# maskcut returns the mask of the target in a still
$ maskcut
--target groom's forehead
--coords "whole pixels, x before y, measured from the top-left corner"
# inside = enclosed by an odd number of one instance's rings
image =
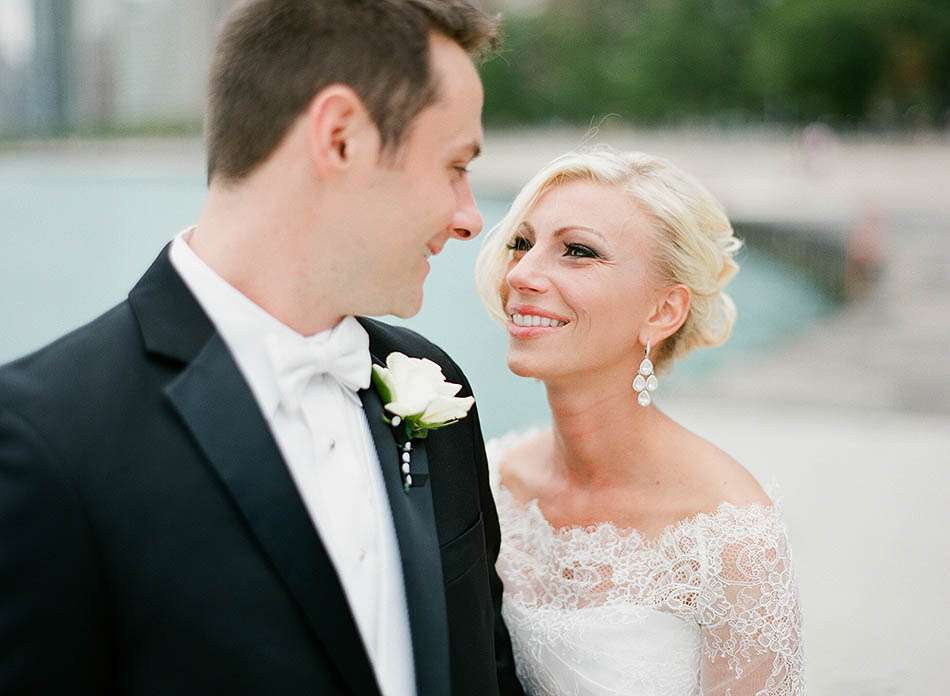
[[[432,38],[430,49],[430,57],[433,81],[436,95],[433,103],[452,104],[458,102],[477,102],[480,108],[483,97],[483,90],[480,76],[471,57],[457,44],[447,39]]]
[[[409,140],[417,139],[422,134],[422,140],[428,140],[431,146],[458,158],[473,159],[481,154],[483,138],[480,103],[456,99],[455,103],[445,103],[442,97],[421,111],[410,126]]]
[[[432,100],[418,112],[408,125],[406,144],[416,142],[424,148],[437,148],[439,155],[471,159],[480,152],[482,139],[481,114],[483,92],[480,77],[471,59],[459,45],[443,37],[434,36],[431,41],[432,87],[435,91]]]
[[[480,154],[483,132],[481,123],[482,101],[480,82],[470,83],[466,85],[456,85],[444,94],[440,95],[427,110],[429,123],[443,131],[453,150],[457,150],[460,154],[474,158]]]

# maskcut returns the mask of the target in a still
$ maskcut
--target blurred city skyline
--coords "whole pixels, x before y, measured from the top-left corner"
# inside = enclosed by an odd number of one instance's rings
[[[198,3],[187,0],[4,0],[0,23],[0,133],[55,134],[79,130],[96,131],[110,126],[192,124],[199,123],[204,96],[205,73],[217,25],[236,0],[204,0]]]
[[[610,114],[627,125],[723,124],[727,125],[798,124],[820,121],[846,128],[899,129],[950,127],[950,8],[941,0],[866,0],[614,0],[484,0],[488,11],[503,13],[503,52],[482,67],[486,91],[485,120],[487,127],[594,123]],[[237,0],[0,0],[0,137],[73,135],[174,134],[199,132],[203,114],[207,68],[219,23]]]

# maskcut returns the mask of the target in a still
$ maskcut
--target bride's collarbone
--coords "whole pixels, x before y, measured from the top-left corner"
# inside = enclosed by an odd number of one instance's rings
[[[710,444],[690,452],[690,456],[673,459],[663,466],[656,467],[657,474],[633,483],[593,488],[573,485],[567,480],[554,474],[550,433],[541,432],[520,443],[507,452],[501,464],[502,483],[521,506],[536,504],[549,525],[556,529],[597,526],[606,523],[622,529],[634,529],[644,538],[657,538],[667,529],[700,514],[714,514],[722,503],[743,506],[753,504],[771,505],[771,501],[751,474],[730,456]]]
[[[638,491],[616,492],[590,495],[585,497],[575,496],[569,492],[546,499],[536,498],[535,501],[548,524],[556,530],[574,528],[588,528],[609,524],[619,529],[635,530],[642,537],[648,539],[660,536],[664,530],[696,514],[696,506],[682,500],[670,501],[663,496]]]
[[[536,505],[549,525],[557,530],[578,527],[592,527],[606,523],[622,528],[636,529],[642,536],[650,536],[691,513],[698,502],[688,489],[674,482],[656,482],[652,485],[634,485],[595,487],[579,486],[528,465],[522,466],[516,461],[508,461],[503,469],[502,483],[520,507]]]

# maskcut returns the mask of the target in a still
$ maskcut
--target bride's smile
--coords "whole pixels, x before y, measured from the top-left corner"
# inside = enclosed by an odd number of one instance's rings
[[[652,270],[649,261],[655,255],[652,227],[646,214],[619,189],[584,180],[562,183],[544,192],[517,225],[507,245],[510,256],[501,289],[501,300],[508,318],[509,366],[516,374],[546,380],[573,374],[596,372],[609,381],[626,382],[626,375],[635,372],[641,358],[637,342],[658,341],[659,333],[647,334],[642,327],[659,316],[668,324],[675,323],[689,301],[685,287],[663,283]]]

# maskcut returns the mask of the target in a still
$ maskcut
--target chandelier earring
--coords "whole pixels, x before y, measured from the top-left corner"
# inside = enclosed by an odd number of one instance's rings
[[[648,339],[645,350],[645,356],[639,367],[638,373],[635,378],[632,385],[638,395],[637,399],[639,404],[643,407],[649,406],[653,401],[652,392],[655,392],[658,387],[658,381],[654,373],[654,365],[650,359],[651,343]]]

